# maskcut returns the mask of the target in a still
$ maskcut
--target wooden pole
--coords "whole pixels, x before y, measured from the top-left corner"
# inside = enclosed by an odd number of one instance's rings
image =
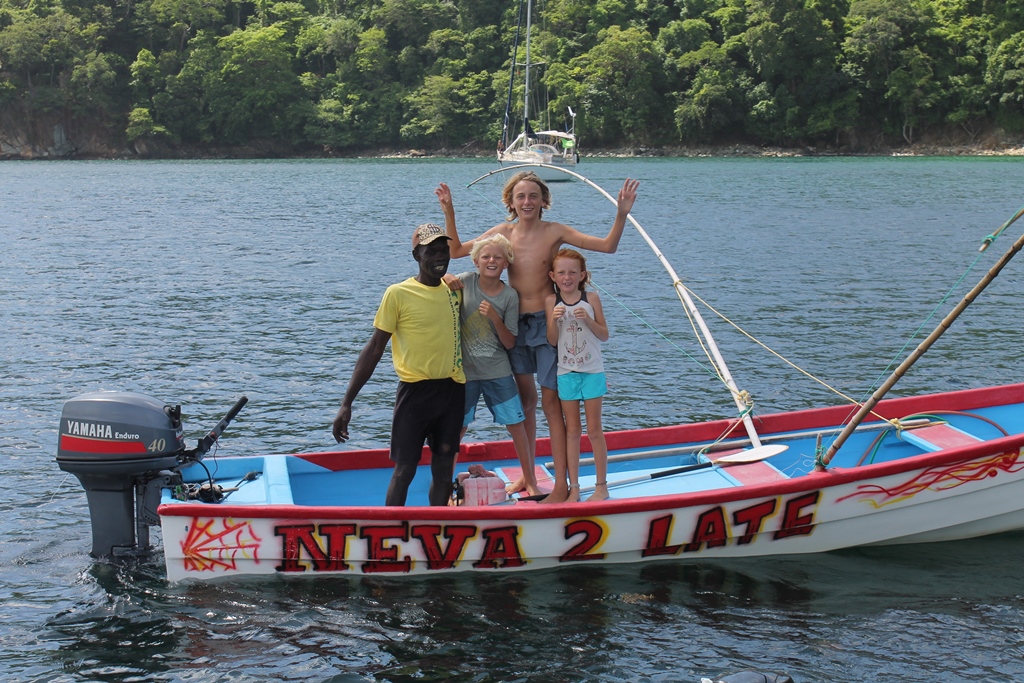
[[[815,466],[815,471],[824,471],[834,456],[860,423],[882,398],[951,325],[956,319],[981,293],[995,278],[1009,262],[1024,246],[1023,234],[978,283],[939,324],[925,340],[921,342],[908,358],[902,362],[890,376],[861,407],[851,421],[830,446],[825,454]],[[1016,214],[1008,223],[1004,224],[1004,228],[1024,214],[1024,210]],[[987,247],[987,242],[982,248]]]

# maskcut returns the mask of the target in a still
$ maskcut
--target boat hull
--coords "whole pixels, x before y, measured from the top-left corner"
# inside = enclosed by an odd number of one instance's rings
[[[852,439],[826,472],[813,472],[814,431],[831,432],[848,409],[841,407],[768,415],[760,419],[762,438],[789,446],[786,452],[763,462],[705,466],[669,476],[635,477],[635,472],[664,472],[667,465],[693,456],[677,454],[715,439],[729,423],[722,421],[607,434],[613,456],[611,501],[552,505],[523,501],[480,507],[384,507],[380,503],[336,504],[366,494],[368,476],[384,487],[390,472],[386,451],[322,453],[220,459],[217,464],[225,482],[252,467],[260,470],[260,479],[219,504],[176,501],[167,490],[159,508],[168,578],[172,580],[275,574],[294,576],[381,574],[412,577],[451,572],[515,572],[569,565],[716,559],[823,552],[856,546],[953,540],[1024,528],[1024,384],[885,401],[876,410],[888,418],[946,411],[956,415],[928,430],[892,436],[892,444],[874,449],[875,463],[857,462],[885,423],[869,425],[862,439]],[[510,462],[511,444],[464,444],[460,465],[483,462],[490,468]],[[987,422],[999,423],[1007,435],[993,429]],[[538,442],[541,461],[548,444]],[[676,455],[644,455],[652,450]],[[642,480],[615,486],[614,481]]]

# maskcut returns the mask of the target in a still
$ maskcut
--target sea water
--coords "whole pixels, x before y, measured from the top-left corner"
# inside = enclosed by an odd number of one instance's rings
[[[251,400],[222,438],[218,456],[334,449],[329,428],[385,286],[415,273],[410,234],[417,223],[442,220],[433,189],[442,181],[453,187],[460,233],[469,238],[502,220],[501,173],[466,186],[495,168],[489,160],[164,161],[0,162],[0,528],[0,678],[19,681],[693,681],[747,669],[788,673],[797,681],[1024,681],[1021,534],[945,544],[857,550],[809,557],[564,569],[533,574],[449,576],[404,581],[371,577],[237,580],[208,584],[167,584],[160,552],[149,562],[120,567],[90,559],[90,525],[84,492],[54,461],[60,412],[65,400],[96,390],[137,391],[182,407],[189,443],[205,434],[243,393]],[[1016,224],[983,255],[977,247],[1024,203],[1024,161],[1010,158],[791,159],[584,159],[578,169],[613,195],[627,176],[642,181],[633,214],[699,304],[734,376],[761,414],[864,399],[1024,231]],[[694,337],[667,270],[631,225],[615,255],[587,255],[610,328],[605,429],[620,430],[735,416],[735,408]],[[898,385],[891,395],[953,390],[1022,380],[1024,262],[1013,262]],[[355,403],[348,448],[387,446],[395,378],[387,355]],[[601,236],[611,227],[615,208],[588,185],[576,181],[552,186],[554,203],[544,216]],[[469,440],[504,437],[480,410]],[[452,264],[454,274],[473,267],[465,258]]]

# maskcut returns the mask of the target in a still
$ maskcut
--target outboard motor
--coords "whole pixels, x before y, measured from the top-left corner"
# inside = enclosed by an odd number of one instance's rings
[[[60,469],[75,475],[86,491],[92,525],[93,557],[113,557],[145,554],[150,551],[148,526],[160,523],[156,513],[161,488],[182,482],[180,470],[183,466],[200,461],[248,399],[243,396],[220,422],[192,451],[185,448],[180,406],[170,406],[147,396],[130,392],[95,392],[79,396],[65,403],[61,418],[57,459]]]

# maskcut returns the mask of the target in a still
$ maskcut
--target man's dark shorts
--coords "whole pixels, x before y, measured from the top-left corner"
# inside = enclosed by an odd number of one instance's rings
[[[548,343],[546,314],[542,312],[520,314],[516,345],[509,352],[512,369],[515,374],[535,374],[541,386],[557,391],[557,353],[555,347]]]
[[[434,458],[447,457],[454,459],[458,452],[465,405],[465,385],[449,379],[400,382],[397,390],[392,425],[390,459],[399,464],[419,463],[425,441],[429,445]]]

